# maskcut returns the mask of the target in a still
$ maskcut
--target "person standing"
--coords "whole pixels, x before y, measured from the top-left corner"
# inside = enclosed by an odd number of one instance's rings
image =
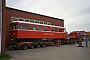
[[[58,38],[57,43],[57,47],[60,47],[61,42]]]
[[[79,38],[79,46],[76,47],[85,47],[82,45],[83,39],[80,35]]]
[[[85,46],[88,47],[88,38],[83,39],[85,40]]]
[[[82,47],[82,38],[83,37],[79,36],[79,46]]]

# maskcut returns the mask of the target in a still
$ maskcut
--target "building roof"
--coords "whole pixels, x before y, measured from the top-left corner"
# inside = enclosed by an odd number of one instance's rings
[[[15,10],[28,13],[37,15],[46,17],[55,19],[64,21],[64,19],[61,19],[49,16],[39,14],[35,13],[22,10],[14,8],[8,7],[5,8]]]

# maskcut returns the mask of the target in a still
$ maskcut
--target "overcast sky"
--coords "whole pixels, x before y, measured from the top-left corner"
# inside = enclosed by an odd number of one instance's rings
[[[68,32],[69,32],[77,30],[81,30],[90,31],[90,0],[6,0],[6,6],[18,9],[27,11],[35,13],[44,15],[53,17],[61,19],[64,19],[64,25]]]

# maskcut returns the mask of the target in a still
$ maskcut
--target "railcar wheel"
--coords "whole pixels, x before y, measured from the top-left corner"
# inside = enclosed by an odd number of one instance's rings
[[[27,45],[25,43],[22,47],[22,49],[26,50],[27,49]]]
[[[14,50],[18,50],[18,48],[14,48]]]
[[[32,50],[34,48],[34,44],[31,44],[30,47]]]
[[[39,48],[40,48],[40,44],[37,44],[36,47]]]
[[[42,47],[45,48],[45,44],[42,44]]]

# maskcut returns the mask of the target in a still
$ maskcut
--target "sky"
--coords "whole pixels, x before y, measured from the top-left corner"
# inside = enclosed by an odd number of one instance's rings
[[[9,7],[10,7],[26,11],[35,13],[48,16],[57,18],[62,19],[64,19],[64,27],[66,28],[67,32],[75,31],[78,30],[78,31],[83,30],[87,32],[90,31],[90,18],[89,20],[90,16],[90,0],[6,0],[6,6]]]

